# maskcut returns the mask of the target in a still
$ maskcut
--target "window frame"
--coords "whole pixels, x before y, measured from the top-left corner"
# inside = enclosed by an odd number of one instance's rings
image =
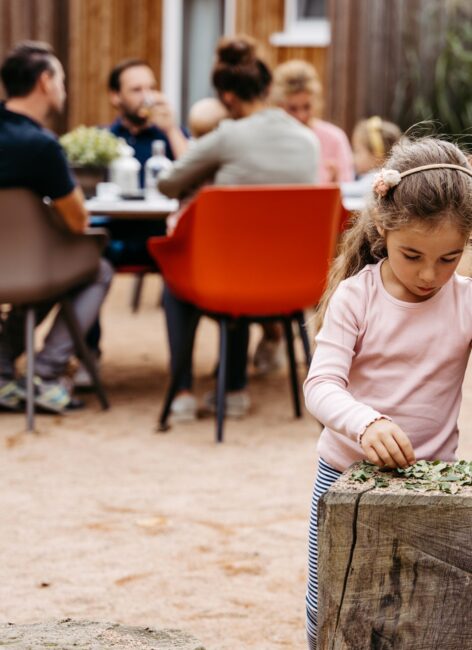
[[[183,40],[184,0],[163,0],[162,36],[161,67],[161,90],[166,96],[174,111],[178,123],[182,122],[182,82],[184,47]],[[236,0],[225,0],[224,7],[224,34],[229,36],[235,33]]]
[[[300,19],[298,15],[298,4],[297,0],[285,0],[284,9],[284,31],[272,34],[270,40],[272,45],[280,47],[302,46],[311,47],[328,47],[331,42],[331,28],[329,18]]]

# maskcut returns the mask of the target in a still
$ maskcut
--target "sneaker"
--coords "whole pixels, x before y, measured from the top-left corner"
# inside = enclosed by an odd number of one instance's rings
[[[22,411],[22,401],[20,397],[18,383],[12,379],[0,378],[0,407],[12,411]]]
[[[93,389],[94,387],[93,381],[90,375],[83,362],[80,362],[73,376],[73,382],[74,388],[81,390],[86,390]],[[96,351],[92,351],[92,353],[97,371],[99,368],[99,362],[100,354]]]
[[[197,400],[191,393],[185,393],[176,397],[171,404],[170,413],[173,422],[187,422],[197,420]]]
[[[34,401],[36,406],[47,412],[57,414],[63,413],[73,401],[71,397],[72,388],[70,379],[63,377],[52,380],[45,380],[36,375],[34,378]],[[26,401],[26,378],[19,379],[18,388],[19,396],[21,400]]]
[[[225,395],[225,416],[231,418],[239,419],[244,417],[248,413],[251,403],[249,395],[246,391],[238,391],[236,392],[230,392]],[[203,397],[203,402],[205,410],[215,414],[216,412],[216,392],[208,392]]]
[[[285,357],[284,342],[282,339],[278,341],[270,340],[263,337],[259,342],[256,348],[253,360],[253,363],[259,375],[265,375],[283,368],[285,364]]]

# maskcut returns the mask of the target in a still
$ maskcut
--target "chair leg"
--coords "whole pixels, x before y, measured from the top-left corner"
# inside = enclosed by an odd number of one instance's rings
[[[142,291],[144,279],[144,273],[136,273],[134,276],[134,283],[132,291],[131,302],[130,306],[133,313],[137,312],[139,307]]]
[[[227,368],[228,344],[228,321],[222,318],[219,322],[220,330],[219,361],[217,379],[216,404],[216,442],[219,443],[223,442],[224,433],[225,403],[226,382]]]
[[[300,338],[301,338],[304,351],[307,369],[309,370],[311,362],[311,348],[310,344],[304,316],[303,311],[302,313],[297,314],[296,318],[299,328]]]
[[[88,373],[91,377],[94,385],[94,388],[103,410],[109,409],[109,403],[93,357],[84,340],[83,334],[77,321],[72,304],[67,298],[61,302],[62,312],[64,316],[66,323],[74,343],[77,354],[84,364]]]
[[[283,321],[284,328],[287,346],[287,350],[289,359],[290,377],[294,408],[295,413],[295,417],[300,418],[302,414],[301,411],[299,389],[295,355],[293,331],[292,326],[292,321],[290,317],[286,317]]]
[[[183,371],[188,358],[192,353],[194,333],[201,313],[197,312],[192,317],[192,322],[189,326],[188,331],[188,338],[180,351],[180,355],[177,361],[175,373],[172,375],[170,384],[166,394],[163,407],[158,421],[157,431],[164,432],[169,429],[168,421],[171,405],[178,391],[178,388]]]
[[[26,399],[27,427],[28,432],[34,432],[34,365],[35,359],[34,340],[35,318],[35,313],[34,308],[28,308],[26,314],[25,343],[25,347],[27,355],[26,384]]]

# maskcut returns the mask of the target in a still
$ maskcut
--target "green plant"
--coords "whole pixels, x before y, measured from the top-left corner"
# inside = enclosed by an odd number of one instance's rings
[[[416,24],[410,25],[410,33],[406,35],[405,62],[402,77],[397,87],[394,118],[404,129],[423,121],[433,121],[435,130],[440,133],[462,138],[463,144],[470,148],[472,137],[472,9],[469,0],[436,0],[430,4],[422,5],[416,17]],[[421,34],[421,47],[418,47],[417,33]]]
[[[389,479],[404,479],[402,486],[403,488],[420,492],[437,491],[452,494],[459,492],[465,486],[472,486],[472,462],[463,460],[450,463],[438,460],[432,461],[420,460],[408,468],[392,470],[380,469],[367,461],[363,461],[350,477],[352,481],[364,483],[374,478],[374,486],[384,488],[390,485]]]
[[[74,165],[91,166],[106,166],[113,160],[119,156],[121,143],[120,139],[105,129],[94,127],[79,126],[70,132],[64,135],[60,139],[60,143],[64,149],[69,162]]]

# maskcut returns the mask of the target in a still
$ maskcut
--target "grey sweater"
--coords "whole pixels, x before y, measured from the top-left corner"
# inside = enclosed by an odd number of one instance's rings
[[[224,120],[214,131],[191,143],[186,153],[168,170],[163,171],[159,178],[158,189],[169,197],[184,197],[206,182],[211,181],[218,185],[315,184],[317,178],[319,155],[319,143],[313,131],[303,126],[281,109],[269,108],[237,120]]]

